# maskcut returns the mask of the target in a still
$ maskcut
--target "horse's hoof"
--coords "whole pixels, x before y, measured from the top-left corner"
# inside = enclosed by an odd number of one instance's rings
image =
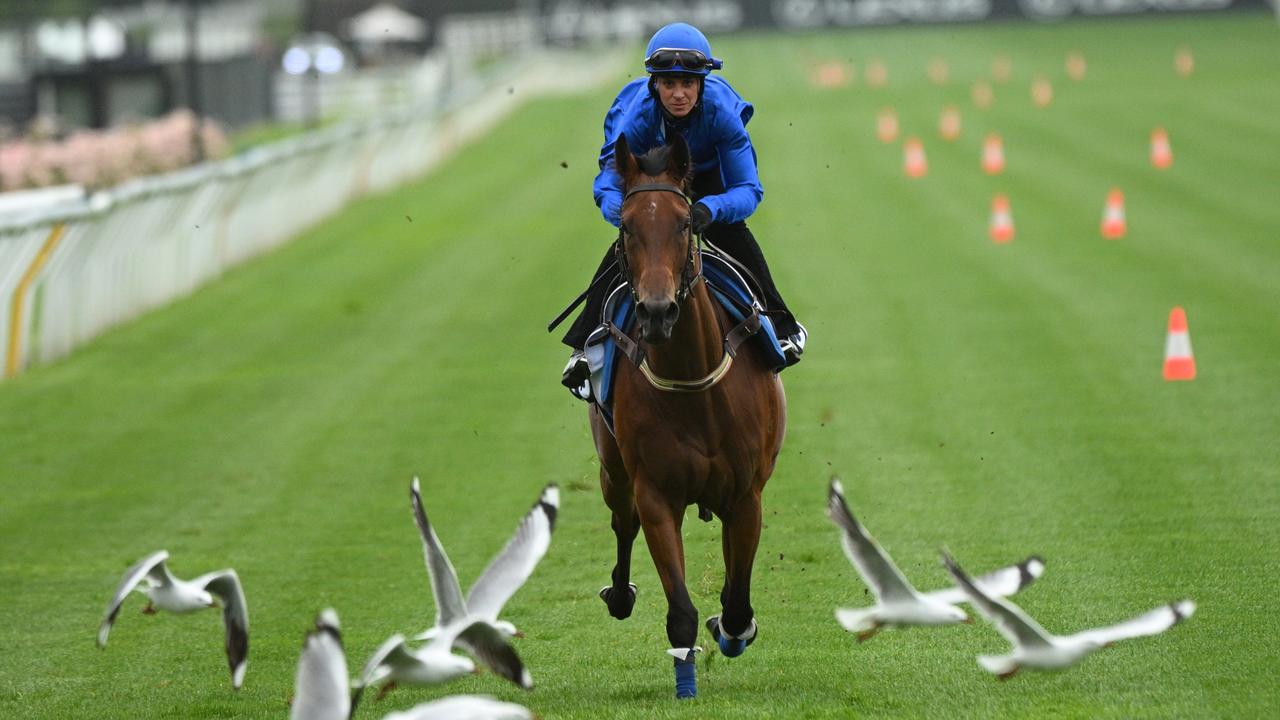
[[[628,618],[631,614],[635,604],[637,592],[637,586],[633,583],[627,583],[626,592],[617,592],[618,588],[611,586],[605,586],[599,591],[599,596],[605,602],[612,617],[620,620]]]
[[[674,663],[676,684],[676,699],[681,700],[692,699],[697,697],[696,662],[693,653],[689,653],[687,661],[676,659]]]
[[[740,638],[731,637],[721,632],[719,624],[719,616],[711,616],[706,623],[706,627],[716,641],[723,655],[730,658],[739,656],[744,653],[746,648],[754,642],[758,633],[758,627],[753,618],[746,633],[746,637]]]

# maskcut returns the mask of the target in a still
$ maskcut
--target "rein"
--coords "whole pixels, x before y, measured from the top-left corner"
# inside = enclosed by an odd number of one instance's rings
[[[726,334],[723,344],[723,357],[718,366],[702,378],[691,380],[680,380],[661,377],[649,366],[645,350],[610,319],[606,319],[606,328],[626,357],[633,362],[653,388],[666,392],[691,393],[703,392],[715,386],[729,373],[740,345],[761,330],[761,317],[757,307],[743,307],[744,320]],[[677,305],[683,305],[697,281],[707,281],[695,259],[695,250],[700,256],[702,239],[700,235],[695,239],[691,228],[688,232],[687,259],[681,274],[681,284],[676,295]],[[615,245],[616,262],[623,280],[629,287],[633,302],[637,307],[640,303],[626,258],[625,243],[626,231],[623,225]],[[678,194],[689,204],[690,199],[683,189],[668,183],[643,183],[629,189],[623,199],[623,204],[636,193],[657,191]]]

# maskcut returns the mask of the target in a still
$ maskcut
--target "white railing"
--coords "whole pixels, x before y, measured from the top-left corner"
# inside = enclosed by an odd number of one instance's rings
[[[340,125],[262,147],[228,159],[169,174],[138,179],[78,201],[0,218],[0,342],[5,378],[31,365],[61,357],[110,327],[187,294],[234,265],[282,243],[365,194],[385,190],[427,172],[464,143],[484,133],[521,102],[538,93],[579,89],[617,77],[622,67],[621,58],[595,51],[591,61],[538,51],[494,70],[486,81],[473,79],[454,88],[443,108],[408,111],[366,122]]]

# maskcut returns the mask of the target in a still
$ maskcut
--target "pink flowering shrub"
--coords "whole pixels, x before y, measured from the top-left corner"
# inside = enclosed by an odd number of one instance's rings
[[[165,172],[191,165],[197,156],[194,141],[196,118],[190,111],[183,109],[142,125],[124,126],[103,131],[79,130],[59,141],[21,139],[0,144],[0,192],[66,183],[77,183],[91,189],[108,187],[138,176]],[[200,129],[200,140],[208,160],[224,157],[229,153],[230,145],[221,127],[215,121],[205,120]]]

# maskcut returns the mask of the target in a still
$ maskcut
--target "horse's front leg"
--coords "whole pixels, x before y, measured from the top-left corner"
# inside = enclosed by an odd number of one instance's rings
[[[725,656],[734,657],[742,654],[755,639],[757,628],[750,600],[751,577],[761,529],[761,505],[759,492],[754,491],[736,503],[722,518],[722,546],[726,569],[725,583],[721,592],[722,615],[708,619],[707,626]]]
[[[685,582],[685,566],[681,531],[684,512],[684,506],[678,508],[641,478],[637,478],[635,487],[637,508],[648,546],[668,601],[667,632],[671,648],[670,652],[675,658],[676,696],[680,699],[696,697],[697,692],[694,650],[697,634],[697,611],[690,598]]]
[[[612,573],[612,584],[601,589],[599,594],[608,607],[610,615],[619,620],[625,619],[631,615],[636,599],[636,586],[630,582],[631,558],[634,542],[640,528],[640,521],[635,507],[631,485],[625,476],[620,478],[612,476],[602,465],[600,472],[602,490],[606,504],[613,511],[611,524],[616,540],[616,563]]]

